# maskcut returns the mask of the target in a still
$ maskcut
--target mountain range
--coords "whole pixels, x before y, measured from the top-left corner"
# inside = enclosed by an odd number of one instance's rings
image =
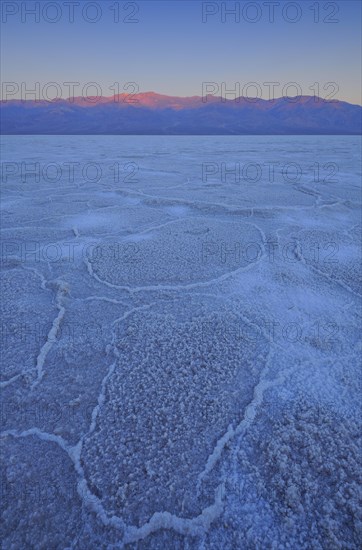
[[[37,134],[50,135],[54,134],[73,135],[91,134],[132,135],[301,135],[307,134],[324,135],[354,135],[362,133],[362,107],[338,100],[327,100],[312,96],[303,96],[270,100],[244,98],[228,99],[212,96],[173,97],[150,92],[131,95],[123,94],[111,97],[58,99],[52,101],[40,100],[14,100],[0,101],[0,112],[1,134]]]

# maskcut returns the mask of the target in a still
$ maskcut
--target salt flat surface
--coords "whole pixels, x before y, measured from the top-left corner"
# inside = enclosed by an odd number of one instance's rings
[[[3,548],[139,548],[236,549],[273,548],[358,549],[362,534],[358,487],[360,472],[361,236],[360,137],[112,137],[4,137],[2,196],[2,514]],[[30,176],[32,162],[41,169],[52,164],[62,168],[59,180]],[[95,162],[102,173],[99,181],[82,176],[82,167]],[[240,169],[253,165],[239,180],[223,169]],[[79,163],[72,178],[64,164]],[[21,174],[21,163],[27,163],[29,175]],[[262,171],[255,180],[256,164]]]

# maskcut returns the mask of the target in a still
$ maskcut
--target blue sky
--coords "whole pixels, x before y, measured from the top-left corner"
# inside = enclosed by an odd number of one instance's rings
[[[250,3],[259,5],[260,21],[252,23],[241,16],[241,22],[235,22],[235,16],[229,16],[222,23],[222,3],[230,10],[236,3],[243,9],[248,2],[211,2],[207,8],[211,11],[218,9],[218,13],[209,17],[206,23],[202,22],[203,2],[196,0],[138,1],[139,12],[133,16],[139,23],[126,23],[121,20],[128,15],[132,19],[133,3],[102,0],[98,2],[102,12],[99,22],[89,23],[82,16],[82,9],[90,2],[79,0],[74,9],[75,22],[69,24],[68,9],[62,0],[58,0],[60,20],[50,24],[41,14],[39,23],[30,14],[21,21],[21,4],[26,4],[29,9],[38,3],[41,9],[48,2],[2,2],[2,9],[11,10],[16,3],[20,12],[8,16],[6,22],[2,21],[2,82],[24,83],[30,90],[37,81],[42,86],[50,81],[59,83],[63,96],[67,96],[67,87],[62,83],[71,81],[80,83],[75,95],[81,95],[83,85],[89,82],[97,82],[104,95],[112,95],[111,84],[119,82],[121,92],[126,82],[137,82],[140,91],[152,91],[172,95],[202,95],[202,82],[224,82],[231,90],[237,81],[242,87],[249,82],[258,82],[264,98],[268,98],[268,88],[262,83],[270,81],[280,82],[275,95],[280,97],[284,85],[289,82],[297,82],[304,95],[312,95],[311,85],[319,83],[321,96],[325,97],[333,88],[323,91],[323,85],[334,81],[340,88],[335,98],[361,104],[361,40],[360,36],[361,6],[360,1],[325,2],[299,1],[301,20],[295,23],[288,22],[281,16],[287,2],[280,1],[275,8],[275,22],[269,22],[269,8],[262,1]],[[339,6],[336,23],[324,23],[323,19],[333,18],[334,4]],[[114,22],[114,12],[109,7],[119,5],[120,23]],[[310,8],[319,5],[320,22],[314,23],[315,12]],[[258,13],[252,5],[246,15],[251,19]],[[92,19],[97,12],[90,5],[86,13]],[[290,6],[287,16],[292,19],[297,12]],[[55,18],[55,9],[49,8],[48,18]],[[49,91],[49,95],[56,94],[55,89]]]

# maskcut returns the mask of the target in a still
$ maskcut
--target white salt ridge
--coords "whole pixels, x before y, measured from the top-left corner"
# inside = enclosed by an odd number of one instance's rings
[[[20,373],[16,375],[5,381],[0,382],[0,388],[4,388],[10,385],[23,376],[23,373]]]
[[[186,518],[181,518],[168,512],[156,512],[147,523],[140,527],[126,526],[123,542],[127,544],[136,542],[145,538],[151,534],[161,529],[170,529],[183,535],[190,535],[195,536],[204,534],[209,530],[210,526],[223,512],[223,503],[222,496],[224,489],[224,484],[220,484],[217,488],[215,502],[203,510],[200,515],[190,519]]]
[[[268,357],[260,379],[254,389],[252,401],[247,406],[245,410],[243,419],[235,428],[230,424],[227,430],[217,442],[212,453],[209,456],[204,469],[198,477],[197,488],[199,494],[202,482],[212,470],[221,458],[223,451],[228,443],[236,436],[242,434],[248,429],[255,419],[259,408],[262,406],[264,394],[270,388],[283,384],[289,376],[293,374],[297,367],[287,369],[281,372],[279,376],[273,380],[266,380],[270,359],[271,361],[271,351]]]
[[[36,374],[37,376],[30,389],[32,389],[38,385],[41,381],[44,376],[44,365],[48,354],[52,348],[56,340],[57,335],[60,329],[60,326],[63,319],[66,311],[65,307],[61,303],[62,299],[64,295],[67,291],[67,284],[61,281],[57,282],[58,288],[56,299],[56,305],[59,310],[57,317],[53,321],[52,326],[47,336],[47,339],[44,345],[43,345],[37,358],[36,369]]]

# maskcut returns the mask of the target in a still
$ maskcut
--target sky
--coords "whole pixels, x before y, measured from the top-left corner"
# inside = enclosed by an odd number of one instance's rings
[[[204,2],[197,0],[140,0],[136,2],[100,0],[94,3],[86,0],[9,2],[2,0],[2,14],[1,65],[2,99],[21,98],[34,99],[34,94],[24,95],[26,90],[36,89],[40,99],[86,95],[112,96],[115,92],[152,91],[168,95],[183,96],[202,95],[207,82],[214,82],[215,90],[236,89],[240,86],[241,95],[267,98],[272,89],[264,82],[276,82],[273,96],[316,95],[361,104],[361,3],[357,0],[334,2],[301,0],[297,2],[236,2]],[[240,9],[240,22],[235,14],[225,14],[233,8]],[[38,9],[39,20],[25,11]],[[74,10],[74,21],[70,23],[71,2]],[[79,83],[70,91],[67,81]],[[291,82],[297,83],[297,87],[284,87]],[[50,82],[57,82],[57,87],[45,86]],[[89,82],[95,82],[98,86],[85,87]],[[250,82],[256,83],[257,87],[247,87]],[[275,4],[273,22],[271,4]]]

